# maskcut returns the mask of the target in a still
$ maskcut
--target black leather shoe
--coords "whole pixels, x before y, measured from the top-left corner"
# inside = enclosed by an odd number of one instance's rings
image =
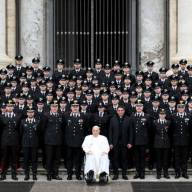
[[[189,179],[189,177],[187,173],[183,173],[185,174],[182,174],[182,177],[186,179]]]
[[[127,175],[122,175],[122,179],[124,180],[128,180],[128,179]]]
[[[77,175],[76,178],[78,180],[82,180],[82,177],[79,175]]]
[[[161,179],[161,175],[159,173],[156,177],[157,179]]]
[[[119,178],[118,175],[115,174],[112,179],[113,180],[117,180]]]
[[[72,180],[72,175],[68,175],[67,180]]]
[[[51,175],[47,175],[47,181],[51,181],[52,179]]]
[[[149,170],[153,170],[153,165],[150,164],[148,167]]]
[[[102,172],[103,173],[100,173],[99,178],[99,182],[102,186],[103,185],[108,183],[108,176],[106,172]]]
[[[6,175],[5,174],[1,174],[0,180],[6,180]]]
[[[24,180],[26,181],[30,179],[29,175],[27,175],[29,174],[25,175]]]
[[[62,178],[57,175],[54,175],[52,178],[52,179],[57,180],[62,180]]]
[[[12,180],[18,180],[17,176],[15,174],[13,175],[12,176]]]
[[[164,178],[169,179],[170,179],[170,176],[168,174],[164,174]]]
[[[145,177],[144,173],[141,173],[140,175],[140,179],[145,179]]]
[[[92,183],[94,178],[94,172],[95,171],[91,170],[86,174],[85,178],[86,182],[88,185]]]
[[[180,178],[180,174],[178,173],[176,173],[175,178],[176,179]]]
[[[33,176],[33,180],[37,180],[37,177],[35,173]]]
[[[133,178],[136,179],[140,178],[139,172],[138,174],[137,172]]]

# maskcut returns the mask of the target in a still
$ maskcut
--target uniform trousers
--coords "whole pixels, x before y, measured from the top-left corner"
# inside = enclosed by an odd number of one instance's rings
[[[135,164],[137,173],[141,175],[142,173],[144,176],[145,170],[145,156],[146,146],[144,145],[137,145],[134,147],[135,153]]]
[[[60,148],[61,150],[60,145],[46,145],[46,164],[47,174],[51,176],[57,176],[58,174],[60,159],[60,152],[61,154],[60,150]]]
[[[187,172],[187,168],[188,152],[188,146],[175,146],[175,172],[179,174],[181,173],[181,170],[183,174],[186,174]]]
[[[157,174],[161,174],[162,168],[164,172],[164,174],[168,174],[168,168],[169,160],[168,162],[169,156],[169,148],[157,148],[155,149],[156,153],[156,166]]]
[[[80,176],[81,172],[82,158],[82,151],[81,147],[71,147],[67,146],[67,155],[66,157],[67,169],[68,176],[69,175],[71,176],[73,173],[73,167],[75,168],[75,172],[76,176]]]
[[[31,159],[32,169],[33,174],[36,174],[37,172],[37,147],[23,147],[24,163],[25,176],[26,175],[28,175],[30,171],[30,167],[29,169],[30,163],[30,161]]]
[[[18,155],[17,149],[18,151],[18,146],[9,146],[5,145],[7,146],[2,146],[2,164],[1,162],[2,168],[2,174],[6,174],[6,172],[8,168],[8,162],[10,162],[11,168],[11,170],[12,174],[16,174],[17,158],[17,153]]]

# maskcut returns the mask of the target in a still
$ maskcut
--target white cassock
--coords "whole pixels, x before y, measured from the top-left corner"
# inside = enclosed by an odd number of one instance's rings
[[[108,154],[109,150],[110,150],[108,141],[106,137],[101,135],[99,135],[96,137],[92,136],[94,135],[88,135],[90,136],[86,136],[82,145],[82,147],[84,151],[86,154],[85,164],[84,173],[86,174],[91,170],[93,170],[95,174],[95,176],[100,174],[102,172],[107,172],[105,173],[109,174],[109,161]]]

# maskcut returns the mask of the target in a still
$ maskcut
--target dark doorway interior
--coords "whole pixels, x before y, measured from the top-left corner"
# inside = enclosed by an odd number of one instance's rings
[[[53,4],[54,12],[54,42],[54,61],[58,58],[64,58],[67,68],[71,68],[74,59],[77,58],[81,59],[84,68],[94,66],[94,62],[98,57],[102,60],[104,64],[109,63],[111,66],[115,60],[119,60],[122,64],[126,61],[130,62],[133,66],[133,70],[136,68],[137,54],[137,4],[137,0],[54,0]]]

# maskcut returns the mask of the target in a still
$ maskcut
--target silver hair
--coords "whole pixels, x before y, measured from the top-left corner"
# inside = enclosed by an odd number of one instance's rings
[[[100,130],[100,127],[96,125],[95,124],[92,128],[92,129],[95,128],[96,128]]]

